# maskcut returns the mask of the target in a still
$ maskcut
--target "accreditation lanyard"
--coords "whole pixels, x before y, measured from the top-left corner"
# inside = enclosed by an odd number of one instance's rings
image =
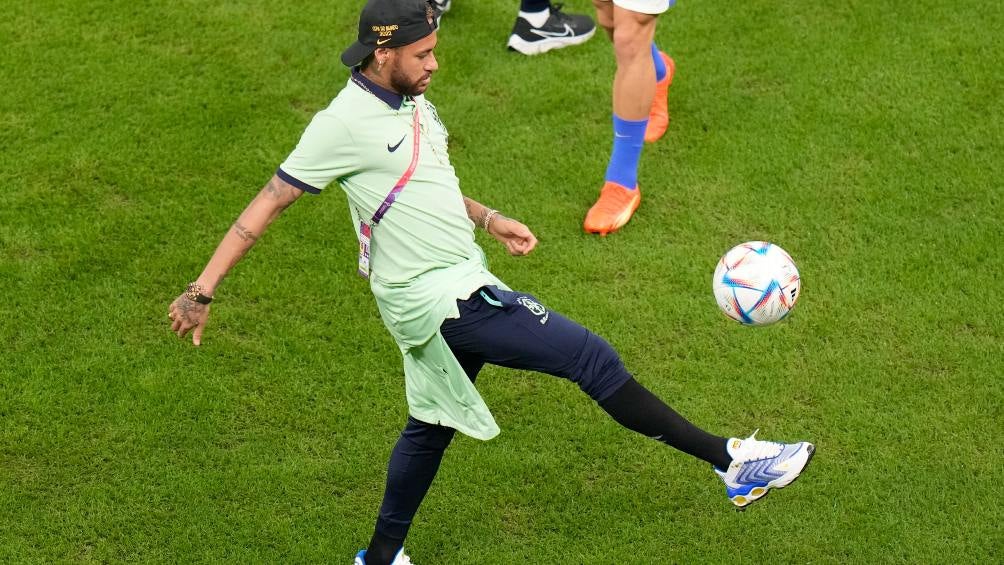
[[[368,223],[360,219],[359,234],[359,251],[358,274],[364,278],[369,278],[370,272],[370,249],[373,230],[394,203],[412,176],[417,166],[419,154],[420,138],[419,108],[416,101],[413,123],[413,152],[411,162],[407,169],[378,208]]]

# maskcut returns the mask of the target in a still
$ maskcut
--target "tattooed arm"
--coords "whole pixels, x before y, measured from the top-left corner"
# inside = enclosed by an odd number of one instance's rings
[[[464,201],[468,217],[474,223],[476,227],[484,227],[484,221],[486,216],[491,209],[467,197],[464,197]],[[497,214],[495,218],[499,217]]]
[[[537,244],[537,239],[525,225],[513,219],[506,217],[491,209],[469,198],[463,197],[468,217],[478,227],[485,228],[487,232],[504,245],[510,254],[516,256],[529,254]]]
[[[275,176],[266,184],[239,217],[224,237],[196,282],[203,288],[202,293],[212,297],[216,288],[233,266],[237,264],[272,222],[291,204],[304,193]],[[196,303],[182,294],[170,305],[169,316],[172,321],[172,329],[180,338],[193,329],[193,343],[199,345],[203,328],[208,317],[209,305]]]
[[[222,240],[209,262],[197,280],[211,295],[231,268],[245,255],[267,228],[284,210],[301,196],[303,192],[274,175],[242,213]]]

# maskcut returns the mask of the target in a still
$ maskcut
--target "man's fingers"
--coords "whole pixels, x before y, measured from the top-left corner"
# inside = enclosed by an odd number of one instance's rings
[[[182,320],[177,331],[179,338],[183,337],[196,326],[185,320]]]
[[[526,255],[528,250],[522,241],[515,241],[508,244],[508,250],[511,255],[515,256],[519,256]]]
[[[198,307],[182,309],[178,307],[180,298],[172,302],[168,310],[168,315],[171,325],[170,330],[176,334],[179,339],[184,338],[188,333],[194,329],[192,338],[193,344],[197,346],[201,344],[201,339],[206,319],[208,316],[208,307],[201,311]]]
[[[527,255],[533,250],[537,242],[536,238],[531,234],[525,238],[513,239],[506,242],[511,255]]]

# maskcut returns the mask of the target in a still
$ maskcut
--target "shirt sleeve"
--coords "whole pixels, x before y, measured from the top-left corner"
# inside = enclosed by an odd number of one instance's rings
[[[359,160],[356,147],[349,130],[339,118],[319,112],[312,120],[304,132],[297,146],[281,165],[276,173],[282,180],[302,190],[313,193],[319,193],[333,181],[356,172]]]

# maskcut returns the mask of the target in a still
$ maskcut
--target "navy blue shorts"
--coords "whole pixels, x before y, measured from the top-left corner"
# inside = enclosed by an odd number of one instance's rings
[[[461,318],[445,320],[440,332],[472,382],[485,363],[518,369],[537,371],[571,380],[598,403],[604,401],[631,377],[615,351],[606,341],[575,322],[546,308],[531,294],[507,291],[491,286],[475,291],[468,300],[457,300]]]

